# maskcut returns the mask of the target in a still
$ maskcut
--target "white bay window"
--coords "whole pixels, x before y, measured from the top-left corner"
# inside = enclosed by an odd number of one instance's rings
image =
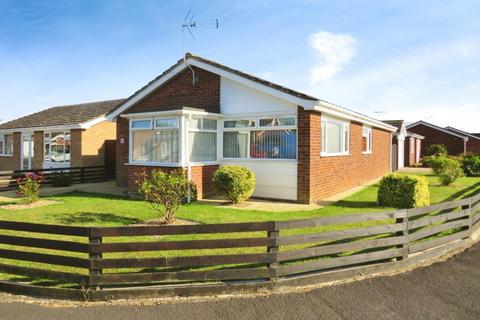
[[[349,123],[341,120],[327,118],[323,118],[321,123],[322,131],[322,142],[321,155],[324,156],[349,155],[349,134]]]
[[[130,124],[131,136],[131,161],[134,163],[179,163],[180,138],[179,129],[179,118],[159,118],[157,119],[151,119],[131,120]]]

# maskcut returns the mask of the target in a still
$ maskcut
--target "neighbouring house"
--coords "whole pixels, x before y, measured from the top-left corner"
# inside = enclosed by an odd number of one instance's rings
[[[255,197],[279,199],[310,203],[380,177],[389,172],[391,167],[391,135],[397,128],[380,121],[338,106],[197,56],[187,54],[182,59],[120,104],[107,118],[117,122],[117,183],[135,192],[135,180],[139,173],[154,168],[169,170],[173,168],[184,168],[192,181],[196,184],[199,197],[203,198],[213,193],[212,176],[220,165],[240,165],[250,168],[256,175]]]
[[[468,138],[467,147],[467,153],[471,153],[480,154],[480,137],[476,135],[456,128],[449,126],[448,126],[444,128],[452,132],[457,133],[464,136]]]
[[[445,145],[450,155],[457,155],[469,153],[476,153],[480,152],[478,141],[480,141],[480,139],[472,135],[468,135],[454,130],[448,129],[423,121],[420,121],[407,125],[407,130],[424,137],[421,153],[422,158],[425,154],[425,150],[432,144],[441,144]]]
[[[426,138],[425,137],[414,133],[408,130],[407,133],[405,143],[405,153],[404,151],[405,157],[405,165],[409,167],[413,167],[419,165],[421,161],[422,141]]]
[[[393,134],[392,141],[392,161],[391,159],[392,167],[392,171],[396,171],[402,169],[405,165],[405,140],[407,135],[406,124],[404,120],[384,120],[384,122],[388,124],[397,128],[397,131]]]
[[[112,149],[111,154],[115,154],[116,125],[104,116],[124,101],[122,99],[87,103],[83,104],[54,107],[7,122],[0,125],[0,171],[24,170],[54,168],[79,167],[105,165],[107,148]]]

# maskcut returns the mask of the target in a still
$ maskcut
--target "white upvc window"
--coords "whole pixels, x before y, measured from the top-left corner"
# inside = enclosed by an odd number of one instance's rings
[[[373,132],[371,127],[364,126],[362,130],[362,150],[364,154],[368,154],[372,153],[372,148]]]
[[[200,163],[217,162],[217,120],[210,118],[198,116],[192,116],[188,122],[188,158],[190,163]]]
[[[166,117],[164,118],[134,119],[130,120],[130,163],[174,164],[178,164],[180,159],[180,142],[179,117]]]
[[[13,156],[13,135],[11,134],[0,134],[0,155],[3,156]]]
[[[70,163],[71,147],[71,131],[52,131],[50,132],[44,132],[44,162],[55,163]]]
[[[223,131],[223,159],[264,159],[287,160],[297,160],[297,120],[295,116],[274,116],[272,117],[261,117],[254,119],[245,119],[225,120]]]
[[[323,117],[321,123],[321,133],[322,137],[321,144],[321,156],[340,156],[349,154],[350,134],[350,123],[346,121],[331,118]]]

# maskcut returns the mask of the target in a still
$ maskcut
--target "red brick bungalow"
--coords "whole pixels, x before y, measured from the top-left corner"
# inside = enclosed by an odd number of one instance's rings
[[[117,122],[117,183],[134,191],[136,174],[150,168],[186,168],[190,177],[197,186],[199,197],[205,197],[213,192],[211,178],[219,166],[232,164],[245,166],[253,170],[256,176],[256,185],[254,196],[310,203],[377,178],[390,171],[391,135],[397,128],[377,120],[293,90],[269,82],[198,56],[188,54],[174,65],[131,96],[107,117]]]
[[[418,121],[407,126],[407,130],[425,137],[423,141],[423,145],[421,155],[424,156],[426,148],[430,145],[435,144],[442,144],[446,146],[449,154],[454,155],[458,155],[470,153],[480,153],[480,138],[451,127],[443,128],[424,121]]]
[[[106,146],[116,139],[116,125],[106,119],[105,115],[108,113],[124,100],[115,100],[103,101],[72,105],[52,107],[5,123],[0,124],[0,171],[6,171],[57,168],[82,167],[106,165]]]

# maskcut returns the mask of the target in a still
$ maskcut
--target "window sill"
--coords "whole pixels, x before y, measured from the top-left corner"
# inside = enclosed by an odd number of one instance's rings
[[[219,165],[221,164],[217,161],[212,161],[208,162],[189,162],[188,166],[192,167],[193,166],[208,166],[215,165]]]
[[[129,163],[125,163],[125,165],[134,166],[139,166],[158,167],[184,167],[180,164],[178,163],[164,163],[146,162],[127,162]]]
[[[12,155],[6,154],[0,154],[0,157],[13,157],[13,153]]]
[[[372,151],[367,151],[369,152],[362,152],[362,154],[367,155],[371,155],[372,153]]]
[[[247,162],[250,161],[257,162],[255,161],[262,162],[266,162],[270,161],[277,162],[285,162],[298,163],[298,160],[296,159],[277,159],[271,158],[273,159],[263,158],[223,158],[222,157],[221,162],[226,162],[231,161],[235,162],[236,161],[243,161]]]
[[[325,153],[323,151],[320,155],[322,156],[320,157],[337,157],[346,156],[350,156],[350,153]]]

